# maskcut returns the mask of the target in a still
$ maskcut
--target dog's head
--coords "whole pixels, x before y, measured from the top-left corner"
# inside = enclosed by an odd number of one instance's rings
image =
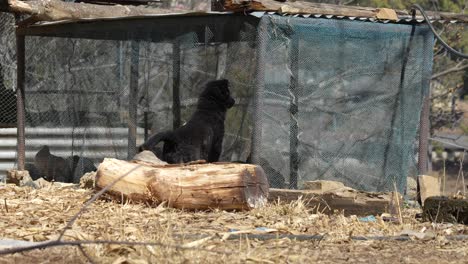
[[[235,103],[235,101],[231,96],[229,88],[229,81],[225,79],[220,79],[222,80],[217,80],[208,82],[205,89],[202,93],[200,97],[215,101],[216,103],[221,105],[225,108],[228,109],[232,107]]]

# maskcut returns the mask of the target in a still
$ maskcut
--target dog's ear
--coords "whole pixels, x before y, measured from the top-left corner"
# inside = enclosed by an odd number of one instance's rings
[[[229,81],[226,79],[222,79],[218,80],[219,82],[219,86],[226,87],[230,86],[229,85]]]

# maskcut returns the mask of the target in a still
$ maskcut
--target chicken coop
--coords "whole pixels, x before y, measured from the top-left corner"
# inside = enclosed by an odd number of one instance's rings
[[[86,157],[98,164],[105,157],[131,159],[139,146],[151,134],[176,128],[184,124],[196,108],[197,98],[207,81],[223,78],[228,79],[235,106],[227,111],[221,161],[253,162],[262,166],[273,188],[300,188],[306,180],[336,180],[359,190],[372,191],[405,190],[407,176],[417,173],[418,158],[427,154],[418,141],[420,129],[427,129],[426,116],[420,115],[429,93],[434,35],[423,21],[411,18],[394,20],[332,15],[267,12],[213,12],[187,13],[45,22],[17,28],[19,105],[18,114],[18,163],[20,168],[31,162],[44,142],[37,140],[38,134],[47,135],[45,142],[52,154],[63,157],[75,156]]]

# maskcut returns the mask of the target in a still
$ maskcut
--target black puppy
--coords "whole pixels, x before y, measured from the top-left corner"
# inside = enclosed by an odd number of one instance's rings
[[[35,156],[34,165],[37,169],[42,177],[49,181],[64,182],[71,182],[72,177],[70,169],[65,159],[51,154],[48,146],[42,146],[41,148]]]
[[[161,132],[150,137],[144,144],[139,147],[139,152],[146,150],[151,150],[157,155],[156,145],[162,141],[164,142],[162,160],[171,163],[183,163],[202,159],[210,162],[214,162],[218,161],[221,153],[224,133],[224,123],[227,110],[233,106],[235,101],[230,94],[228,80],[222,79],[208,82],[204,90],[199,97],[196,110],[187,123],[181,127],[171,131]]]

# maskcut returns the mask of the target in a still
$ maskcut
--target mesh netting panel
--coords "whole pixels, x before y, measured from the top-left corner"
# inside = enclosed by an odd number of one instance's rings
[[[15,47],[15,30],[14,26],[15,20],[13,14],[2,13],[0,11],[0,88],[0,128],[5,127],[15,127],[16,123],[16,98],[15,94],[16,80]]]
[[[37,152],[46,144],[51,154],[67,159],[69,164],[72,156],[84,157],[96,165],[105,157],[128,159],[128,153],[136,152],[135,146],[141,144],[149,135],[183,125],[188,120],[195,109],[198,98],[206,82],[219,78],[229,78],[231,92],[236,101],[235,106],[228,111],[221,160],[246,160],[249,154],[251,127],[249,112],[254,84],[255,62],[255,54],[255,27],[246,22],[231,40],[225,43],[214,38],[225,29],[219,26],[213,27],[208,23],[199,30],[170,37],[158,36],[157,42],[143,36],[136,36],[139,40],[122,41],[48,37],[26,37],[26,140],[27,162],[31,165]],[[136,124],[136,144],[132,142],[135,135],[131,135],[133,124]],[[137,92],[132,93],[133,83],[136,77]],[[90,37],[98,38],[103,36],[90,33]],[[83,170],[73,172],[77,177]]]
[[[281,187],[300,187],[305,180],[335,180],[344,182],[347,186],[370,191],[393,190],[395,185],[402,193],[405,188],[409,167],[414,165],[415,155],[415,140],[417,135],[422,99],[427,90],[432,63],[432,34],[425,26],[393,25],[342,20],[315,19],[268,16],[262,18],[259,28],[259,42],[265,51],[259,85],[262,90],[261,109],[262,130],[260,163],[269,174],[275,177],[272,181]]]

